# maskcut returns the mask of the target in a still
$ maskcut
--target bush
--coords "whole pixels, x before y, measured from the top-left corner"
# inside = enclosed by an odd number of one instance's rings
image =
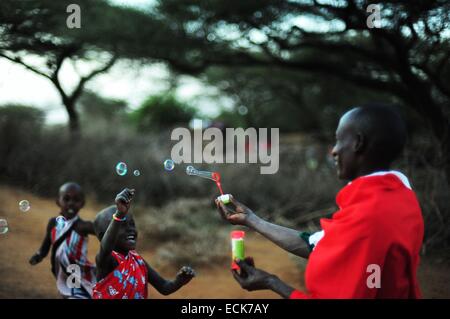
[[[142,235],[146,242],[150,242],[153,247],[157,246],[156,257],[156,263],[169,264],[179,267],[188,264],[194,266],[222,262],[229,257],[229,251],[222,248],[228,246],[228,235],[229,229],[219,217],[211,200],[205,199],[190,199],[182,198],[173,201],[162,207],[138,208],[134,210],[138,227],[141,231]]]
[[[141,107],[130,114],[130,118],[135,127],[140,131],[158,131],[162,129],[166,129],[182,125],[182,126],[186,126],[196,113],[192,107],[185,103],[180,102],[172,93],[166,93],[166,94],[151,96],[145,101],[143,103]]]
[[[156,219],[146,219],[147,226],[160,238],[183,241],[181,247],[193,242],[192,248],[198,252],[204,249],[212,252],[220,237],[211,205],[212,201],[219,193],[213,181],[185,175],[186,164],[176,166],[174,171],[168,172],[163,169],[163,161],[171,156],[170,132],[165,131],[137,134],[125,127],[105,130],[93,127],[76,140],[68,136],[66,127],[42,128],[42,114],[26,108],[0,108],[0,157],[1,181],[28,189],[37,194],[54,197],[60,185],[67,181],[75,181],[81,184],[87,193],[106,205],[112,204],[116,194],[125,187],[137,188],[136,206],[150,207]],[[335,195],[343,184],[337,180],[334,167],[330,165],[327,148],[311,141],[298,141],[289,144],[282,139],[280,149],[280,169],[276,175],[260,175],[259,165],[245,164],[193,165],[197,168],[221,172],[224,193],[229,193],[267,219],[303,229],[305,225],[305,215],[315,211],[327,214],[335,209]],[[448,184],[442,171],[429,161],[427,154],[431,152],[422,145],[410,145],[410,151],[398,165],[409,177],[422,205],[426,229],[426,248],[448,246],[450,237],[448,224],[450,213]],[[125,162],[128,166],[128,173],[121,177],[114,171],[117,162]],[[164,245],[161,255],[168,257],[175,249],[173,244]],[[189,258],[193,251],[181,251],[175,255],[177,259]],[[199,243],[202,238],[207,238],[206,247]],[[134,169],[140,170],[140,176],[133,176]],[[216,255],[210,258],[220,258],[221,251]],[[207,219],[211,214],[215,220]]]

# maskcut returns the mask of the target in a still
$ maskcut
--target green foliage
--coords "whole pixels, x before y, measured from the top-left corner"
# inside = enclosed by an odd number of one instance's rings
[[[135,127],[139,130],[146,131],[157,131],[163,129],[168,129],[177,126],[186,126],[196,113],[195,109],[189,105],[178,100],[171,92],[152,96],[151,95],[148,99],[144,101],[140,108],[139,108],[130,114],[130,118]]]
[[[98,95],[91,91],[86,91],[80,98],[80,104],[82,116],[87,119],[92,120],[93,118],[97,120],[101,119],[106,121],[110,121],[119,118],[125,117],[127,109],[127,105],[125,101],[114,99],[105,98]]]
[[[4,129],[9,128],[20,126],[33,130],[38,129],[42,126],[44,119],[44,112],[41,110],[36,108],[23,105],[12,104],[8,104],[0,107],[0,121],[2,121],[2,126]],[[4,126],[5,123],[8,126]]]
[[[395,100],[390,94],[377,94],[371,91],[341,81],[332,77],[324,78],[317,75],[300,73],[287,70],[272,68],[216,68],[208,69],[205,75],[206,80],[234,100],[235,104],[246,108],[247,114],[239,115],[239,107],[232,111],[225,111],[218,117],[226,122],[253,127],[279,127],[281,132],[301,132],[312,133],[328,139],[334,136],[334,132],[340,116],[351,107],[359,104],[365,103],[369,100]]]
[[[241,115],[240,113],[235,110],[222,110],[220,114],[216,117],[215,116],[214,120],[224,124],[226,128],[227,127],[231,127],[235,128],[238,127],[242,127],[244,128],[249,127],[248,122],[245,115]]]
[[[44,113],[40,110],[35,108],[19,105],[5,105],[0,108],[0,176],[14,180],[19,180],[26,183],[26,174],[20,167],[23,160],[25,165],[30,156],[35,156],[34,152],[36,145],[36,141],[40,138],[44,119]]]
[[[3,146],[16,142],[31,142],[29,136],[36,136],[40,133],[44,120],[44,111],[32,107],[10,104],[0,107],[0,132],[1,140],[0,144]],[[15,132],[14,136],[11,136],[12,132]],[[16,129],[20,127],[20,130]]]

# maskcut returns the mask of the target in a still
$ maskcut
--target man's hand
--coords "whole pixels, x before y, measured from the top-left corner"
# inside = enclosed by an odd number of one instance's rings
[[[37,253],[36,253],[29,259],[29,263],[32,265],[35,265],[41,262],[43,258],[38,251]]]
[[[215,201],[218,210],[222,218],[235,225],[243,225],[247,226],[250,218],[255,215],[252,210],[236,200],[234,198],[231,194],[230,199],[231,203],[235,206],[234,210],[227,206],[217,199]]]
[[[248,257],[244,260],[236,260],[236,262],[239,266],[241,268],[241,272],[239,274],[237,270],[232,270],[233,275],[236,281],[240,284],[243,289],[250,291],[269,289],[271,290],[270,281],[276,278],[275,276],[264,271],[254,267],[254,260],[250,257]]]
[[[195,278],[195,272],[192,268],[187,266],[183,266],[179,271],[177,274],[176,278],[176,282],[180,284],[181,285],[185,285],[191,281],[194,276]]]
[[[125,188],[124,190],[119,193],[116,197],[115,201],[116,205],[118,211],[124,214],[127,214],[129,209],[131,205],[131,202],[133,198],[135,193],[135,189],[131,189]]]

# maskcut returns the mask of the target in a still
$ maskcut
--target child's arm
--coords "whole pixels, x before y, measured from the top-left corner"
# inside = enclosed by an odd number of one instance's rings
[[[117,220],[125,218],[128,211],[130,207],[130,203],[134,195],[134,189],[131,190],[126,188],[116,196],[115,202],[117,207],[117,211],[115,214],[115,218],[112,219],[101,241],[100,247],[100,251],[96,257],[96,261],[98,270],[97,278],[103,278],[105,274],[103,272],[108,268],[107,266],[113,264],[113,258],[111,254],[116,244],[117,238],[122,222]]]
[[[55,219],[51,218],[48,223],[45,237],[39,250],[28,260],[31,265],[35,265],[41,262],[47,255],[50,249],[51,245],[51,230],[52,228],[55,224]]]
[[[174,281],[167,280],[162,277],[152,268],[151,268],[147,262],[145,262],[148,270],[148,280],[151,285],[160,293],[164,295],[168,295],[173,293],[180,289],[183,286],[190,282],[190,281],[195,275],[195,271],[191,267],[183,266],[178,272],[176,277]]]
[[[78,229],[77,229],[79,233],[85,235],[83,236],[91,235],[95,235],[94,226],[93,222],[91,221],[83,221],[83,222],[79,224]]]

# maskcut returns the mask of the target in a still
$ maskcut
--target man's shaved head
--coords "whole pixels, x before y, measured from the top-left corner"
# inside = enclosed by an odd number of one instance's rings
[[[405,124],[400,116],[393,107],[383,104],[368,104],[363,106],[357,107],[351,110],[344,115],[351,124],[356,133],[362,134],[366,140],[367,154],[375,161],[383,165],[389,165],[402,153],[406,140],[406,129]]]
[[[390,106],[382,104],[367,104],[367,105],[356,107],[347,112],[341,118],[336,133],[336,143],[333,148],[332,153],[337,168],[338,178],[346,180],[352,180],[360,176],[368,174],[372,172],[383,170],[388,170],[391,164],[401,153],[406,142],[406,128],[404,122],[394,108]]]

